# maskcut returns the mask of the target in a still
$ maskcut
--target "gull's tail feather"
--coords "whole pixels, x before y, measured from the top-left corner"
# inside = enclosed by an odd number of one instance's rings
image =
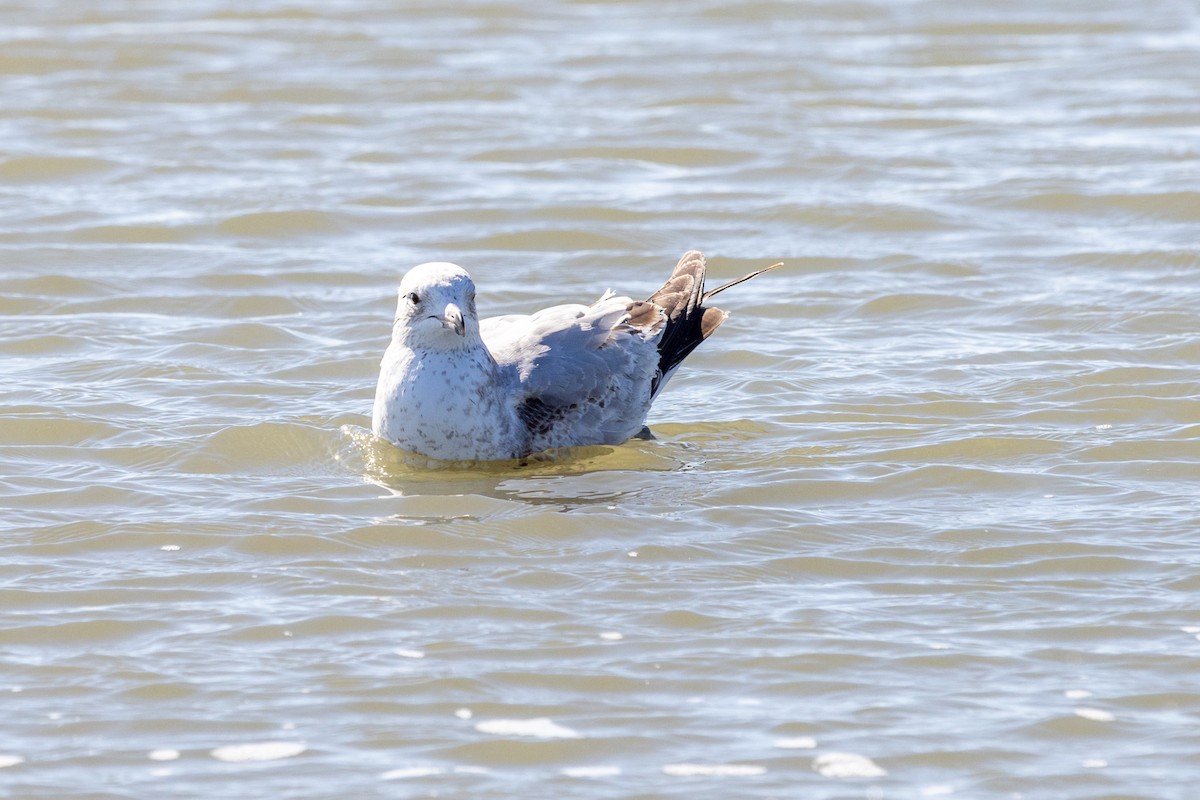
[[[709,292],[704,291],[706,260],[701,252],[692,250],[683,255],[666,283],[645,301],[632,304],[629,309],[631,317],[646,317],[651,309],[660,316],[663,332],[658,344],[659,358],[658,371],[651,385],[651,398],[656,395],[686,357],[724,322],[729,314],[721,309],[703,306],[708,299],[722,291],[782,265],[776,264],[729,282]]]
[[[713,296],[728,289],[774,269],[784,266],[784,262],[778,262],[767,267],[755,271],[741,277],[728,282],[714,289],[704,293],[702,300],[706,301]]]

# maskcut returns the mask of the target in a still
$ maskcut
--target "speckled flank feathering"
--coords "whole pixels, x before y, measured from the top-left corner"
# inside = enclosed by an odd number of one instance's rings
[[[479,320],[475,305],[475,286],[465,269],[446,262],[423,263],[407,273],[401,283],[391,342],[384,355],[373,410],[373,432],[404,450],[446,460],[490,460],[516,458],[551,448],[622,443],[640,431],[652,402],[684,359],[728,317],[726,311],[702,305],[716,293],[780,265],[770,266],[705,293],[704,284],[706,261],[699,251],[684,254],[667,282],[644,302],[607,292],[591,305],[570,304],[550,307],[531,315],[510,315]]]

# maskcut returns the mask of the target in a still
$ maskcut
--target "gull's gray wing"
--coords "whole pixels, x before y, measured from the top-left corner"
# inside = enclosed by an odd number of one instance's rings
[[[654,306],[608,293],[594,304],[553,306],[531,315],[511,315],[480,320],[480,330],[484,342],[503,371],[509,372],[514,382],[515,412],[530,434],[530,451],[589,443],[621,443],[641,430],[651,399],[651,384],[657,373],[659,359],[657,345],[663,326],[663,312]]]

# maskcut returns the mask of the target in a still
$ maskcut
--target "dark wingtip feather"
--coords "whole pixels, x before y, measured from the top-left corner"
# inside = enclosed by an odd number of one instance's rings
[[[682,256],[666,283],[646,301],[630,304],[630,318],[646,313],[641,307],[648,304],[662,309],[666,325],[658,346],[660,359],[658,373],[651,386],[652,397],[661,387],[662,379],[670,374],[696,347],[716,330],[728,318],[728,313],[715,307],[706,307],[702,304],[717,293],[783,265],[778,263],[739,278],[708,292],[704,290],[706,259],[700,251],[690,250]]]

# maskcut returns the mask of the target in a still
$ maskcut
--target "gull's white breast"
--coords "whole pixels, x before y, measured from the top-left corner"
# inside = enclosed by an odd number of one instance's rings
[[[522,454],[524,443],[516,431],[516,419],[495,373],[495,364],[482,352],[462,351],[418,354],[408,347],[393,342],[384,355],[373,410],[373,428],[377,434],[405,449],[434,458],[453,460],[471,459],[490,460],[513,458]]]

